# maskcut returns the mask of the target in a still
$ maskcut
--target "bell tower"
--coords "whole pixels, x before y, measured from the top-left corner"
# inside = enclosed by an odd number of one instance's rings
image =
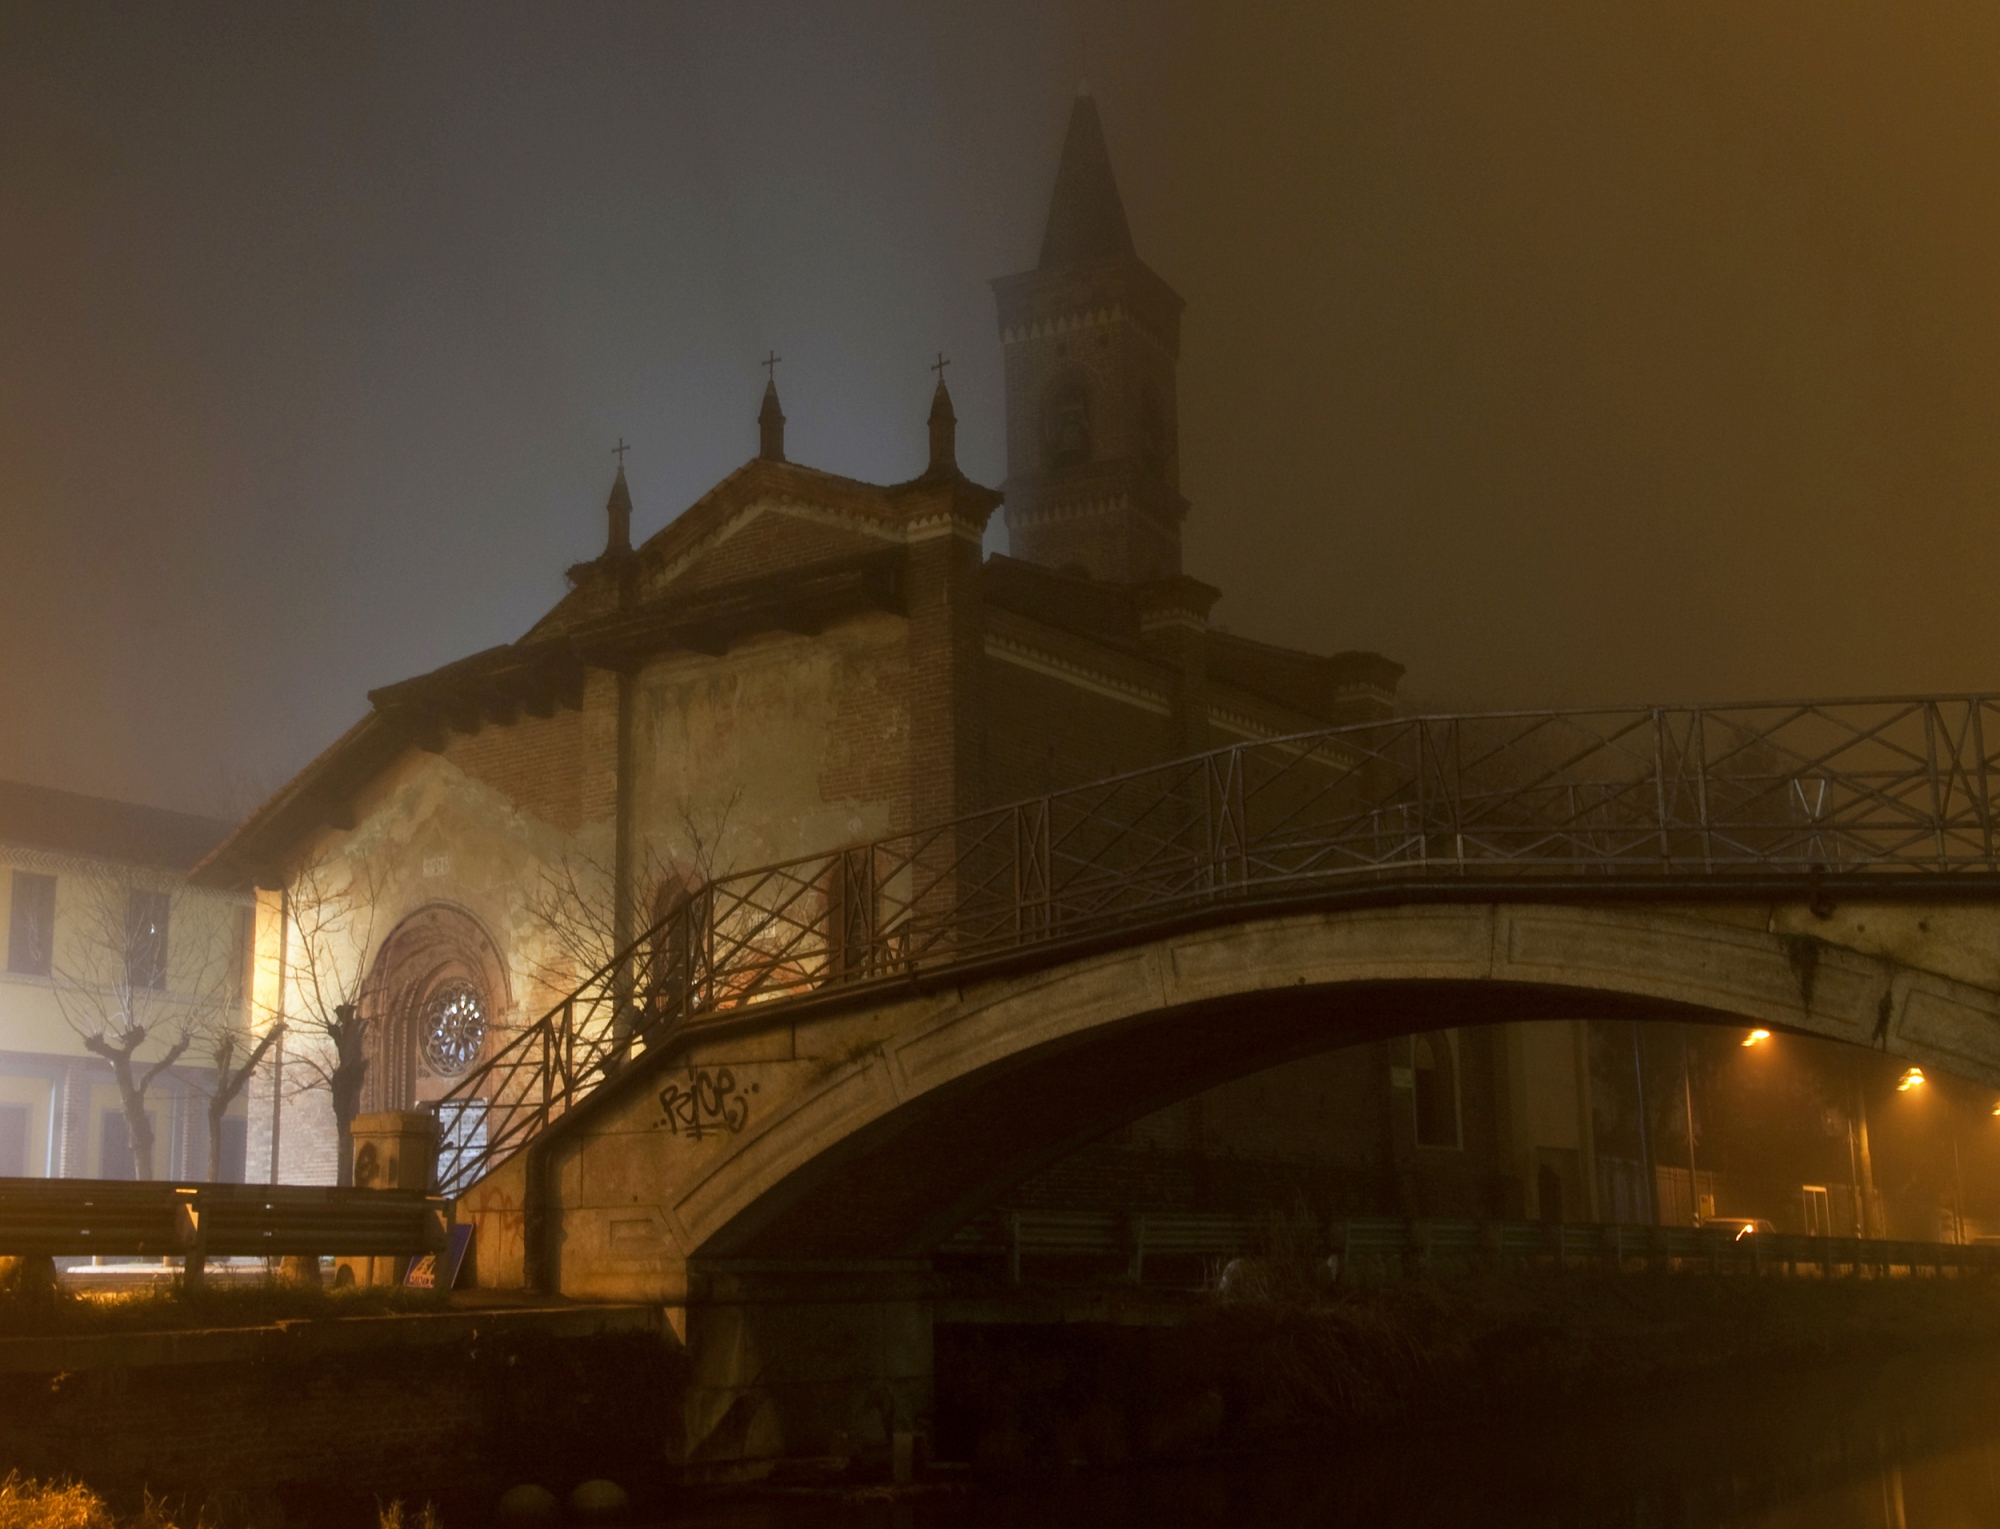
[[[1095,101],[1083,94],[1074,100],[1036,269],[993,281],[1005,359],[1008,458],[1005,515],[1013,556],[1048,566],[1082,570],[1097,579],[1129,585],[1171,577],[1181,572],[1180,525],[1188,507],[1179,492],[1176,371],[1182,300],[1134,251]]]

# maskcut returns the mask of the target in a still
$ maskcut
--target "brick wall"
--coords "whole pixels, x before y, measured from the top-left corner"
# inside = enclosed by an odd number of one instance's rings
[[[997,659],[988,659],[985,676],[987,803],[1000,804],[1083,784],[1170,758],[1171,723],[1169,717]]]
[[[568,832],[576,833],[585,819],[584,776],[581,746],[584,736],[583,713],[564,709],[547,718],[523,716],[510,723],[485,725],[475,734],[453,736],[444,756],[462,771],[499,792],[518,808]]]
[[[807,567],[862,552],[882,550],[883,543],[862,533],[775,511],[767,511],[709,550],[670,586],[673,597],[769,575],[774,569]]]

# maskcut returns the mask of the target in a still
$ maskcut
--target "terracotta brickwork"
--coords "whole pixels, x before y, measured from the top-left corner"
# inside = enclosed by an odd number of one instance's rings
[[[445,757],[457,768],[493,788],[524,810],[569,833],[575,834],[585,821],[584,764],[580,713],[565,711],[549,718],[522,717],[503,725],[488,726],[475,735],[453,738]],[[602,810],[601,800],[589,804]]]
[[[678,596],[708,590],[768,574],[775,567],[812,567],[863,552],[879,550],[884,543],[859,531],[776,509],[759,515],[702,556],[671,587]]]

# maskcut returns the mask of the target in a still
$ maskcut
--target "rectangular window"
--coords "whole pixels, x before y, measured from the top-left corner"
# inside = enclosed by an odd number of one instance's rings
[[[129,1180],[136,1177],[130,1134],[126,1119],[121,1109],[112,1109],[102,1112],[100,1130],[99,1178]],[[151,1111],[146,1114],[147,1123],[154,1128],[157,1142],[157,1124]]]
[[[133,988],[164,989],[167,984],[169,897],[165,891],[134,889],[128,895],[126,926],[126,969],[128,985]]]
[[[0,1105],[0,1178],[28,1176],[28,1149],[30,1114],[28,1107],[20,1105]]]
[[[247,1176],[247,1118],[236,1116],[225,1116],[220,1123],[219,1181],[227,1183],[244,1183]]]
[[[1823,1237],[1832,1235],[1830,1197],[1827,1187],[1808,1185],[1802,1187],[1802,1195],[1805,1229],[1807,1236]]]
[[[11,910],[9,925],[8,971],[18,974],[46,976],[51,975],[56,881],[55,876],[15,870],[12,875]]]

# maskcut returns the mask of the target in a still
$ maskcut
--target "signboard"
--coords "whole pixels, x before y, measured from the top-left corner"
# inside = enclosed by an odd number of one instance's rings
[[[449,1290],[455,1287],[470,1245],[474,1229],[470,1223],[452,1225],[449,1230],[448,1245],[442,1254],[426,1253],[411,1260],[404,1281],[405,1287]],[[440,1276],[440,1258],[443,1262],[442,1280]]]

